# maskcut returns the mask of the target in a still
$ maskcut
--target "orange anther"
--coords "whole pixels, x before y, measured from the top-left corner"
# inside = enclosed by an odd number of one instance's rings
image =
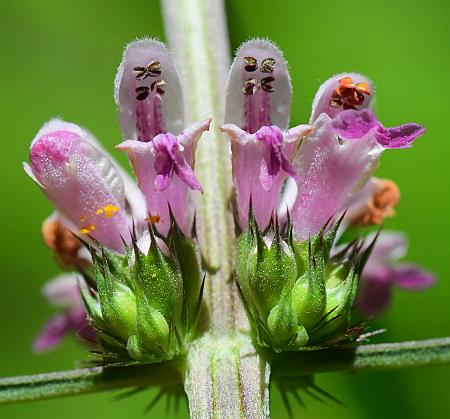
[[[342,88],[354,88],[355,86],[353,81],[351,77],[345,77],[339,80],[339,87]]]
[[[359,92],[367,95],[371,95],[371,91],[370,88],[367,83],[363,82],[359,82],[361,83],[356,84],[355,89]]]
[[[151,215],[150,213],[149,217],[146,218],[146,221],[150,222],[152,225],[157,224],[160,220],[161,219],[160,215],[156,214],[157,215]]]

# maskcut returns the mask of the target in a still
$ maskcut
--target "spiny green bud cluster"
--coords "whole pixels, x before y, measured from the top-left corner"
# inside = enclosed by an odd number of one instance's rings
[[[172,226],[167,238],[155,237],[152,227],[149,226],[151,241],[148,253],[144,254],[139,248],[134,238],[132,248],[128,248],[125,256],[105,249],[97,250],[91,249],[95,276],[96,289],[82,291],[85,304],[93,326],[96,328],[102,348],[103,358],[112,361],[128,361],[132,360],[146,363],[159,362],[170,359],[184,352],[185,344],[194,338],[199,331],[199,319],[204,310],[201,303],[203,286],[200,259],[196,241],[185,236],[172,219]]]
[[[288,224],[285,235],[281,235],[278,223],[272,223],[264,234],[259,229],[251,216],[248,230],[240,235],[237,242],[236,278],[247,313],[258,343],[263,346],[268,346],[277,352],[283,351],[298,350],[307,346],[321,346],[348,339],[350,315],[356,292],[364,254],[359,255],[361,247],[356,241],[352,249],[348,249],[340,256],[330,259],[330,254],[339,223],[327,232],[326,226],[316,235],[305,241],[298,241],[293,238],[292,227]]]

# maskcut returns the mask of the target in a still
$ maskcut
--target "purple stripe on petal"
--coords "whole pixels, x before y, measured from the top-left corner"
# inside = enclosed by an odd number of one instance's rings
[[[190,225],[193,215],[189,208],[189,188],[201,191],[201,187],[193,172],[196,144],[203,132],[209,130],[210,118],[196,123],[189,126],[176,137],[169,133],[159,134],[151,141],[146,143],[132,140],[126,141],[115,147],[121,150],[127,152],[140,188],[145,197],[149,213],[160,218],[155,226],[161,234],[166,235],[170,227],[169,205],[178,224],[185,234],[190,234]]]
[[[182,86],[171,55],[164,44],[152,39],[141,39],[127,45],[115,81],[115,101],[119,108],[119,117],[123,138],[144,141],[149,141],[159,134],[167,131],[177,134],[183,129],[184,117],[182,94]]]
[[[354,110],[346,110],[339,113],[332,121],[332,125],[337,135],[343,139],[350,140],[354,140],[359,139],[368,134],[371,130],[380,124],[373,113],[367,110],[358,111]]]
[[[259,128],[273,124],[284,130],[288,128],[291,102],[291,85],[286,62],[280,50],[269,41],[257,39],[243,43],[238,50],[230,71],[227,87],[225,109],[225,123],[234,124],[250,133],[255,133]]]
[[[179,152],[175,157],[174,164],[174,168],[175,172],[179,179],[187,185],[193,190],[202,191],[202,188],[191,167],[183,156]]]
[[[220,129],[229,134],[232,140],[233,172],[239,217],[239,223],[242,229],[247,229],[249,204],[251,198],[253,214],[258,225],[262,230],[268,225],[279,200],[280,191],[284,181],[288,175],[297,177],[296,173],[289,160],[296,149],[297,145],[309,127],[282,132],[277,126],[262,127],[252,135],[232,124],[226,124]]]
[[[391,273],[392,281],[402,288],[409,290],[418,291],[428,288],[434,284],[436,280],[433,274],[429,272],[425,271],[419,267],[411,264],[402,264],[396,266],[392,268]]]
[[[380,127],[376,135],[376,138],[379,144],[386,148],[406,148],[411,147],[413,141],[423,134],[427,130],[422,126],[415,123],[409,123],[399,126],[400,127],[388,128]]]

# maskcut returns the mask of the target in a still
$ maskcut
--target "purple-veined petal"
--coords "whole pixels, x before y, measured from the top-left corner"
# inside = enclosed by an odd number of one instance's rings
[[[143,39],[130,43],[126,48],[115,81],[115,99],[119,109],[119,117],[124,139],[134,139],[142,141],[149,141],[162,132],[170,132],[176,135],[182,130],[184,123],[184,113],[181,84],[172,57],[166,47],[161,43],[152,39]]]
[[[282,131],[288,129],[291,103],[291,85],[286,62],[280,50],[269,41],[256,39],[243,43],[236,53],[235,59],[231,67],[226,94],[226,102],[225,123],[234,124],[250,133],[254,133],[263,126],[277,125]]]
[[[363,187],[376,165],[382,150],[371,134],[356,141],[339,140],[332,126],[332,119],[326,114],[322,114],[315,123],[310,134],[304,138],[293,164],[299,177],[297,197],[292,212],[295,233],[299,239],[307,239],[309,235],[317,233],[330,218],[338,215],[338,211],[344,210],[351,193]]]
[[[321,113],[325,113],[332,118],[339,114],[342,110],[349,109],[359,109],[370,108],[374,95],[374,90],[372,82],[363,75],[355,73],[342,73],[332,77],[323,83],[317,92],[312,105],[312,111],[310,124],[314,123]],[[341,98],[337,97],[338,93],[341,93]],[[340,83],[340,81],[345,81],[345,83]],[[343,87],[345,86],[353,86],[351,87]]]
[[[393,267],[391,271],[391,277],[393,282],[400,287],[407,290],[418,291],[426,289],[433,285],[436,281],[435,277],[432,273],[425,271],[421,268],[415,265],[411,264],[400,264]]]
[[[332,124],[335,131],[340,138],[350,140],[360,139],[369,133],[373,129],[378,127],[379,125],[378,121],[373,113],[368,110],[357,111],[350,109],[341,112],[333,119]]]
[[[296,176],[295,172],[291,164],[284,154],[283,148],[284,144],[283,134],[279,128],[275,126],[264,126],[256,132],[256,140],[263,144],[266,148],[265,152],[265,156],[261,163],[259,179],[264,190],[269,191],[282,170],[291,176]]]
[[[277,126],[263,127],[252,135],[232,124],[222,125],[221,130],[229,135],[232,141],[233,175],[236,188],[236,196],[240,226],[243,230],[247,227],[249,206],[251,199],[253,212],[256,222],[262,230],[267,226],[277,206],[282,185],[287,176],[297,176],[290,162],[299,142],[309,128],[305,127],[292,129],[289,133],[289,141],[285,140],[285,134]]]
[[[398,127],[388,128],[380,127],[376,135],[376,138],[380,145],[381,145],[385,148],[406,148],[411,147],[413,141],[423,134],[425,133],[426,129],[422,126],[418,124],[414,123],[408,123]]]
[[[118,149],[127,152],[140,188],[146,199],[148,211],[155,221],[157,230],[166,236],[170,227],[170,216],[169,205],[178,224],[185,234],[190,234],[190,226],[193,215],[189,209],[189,189],[202,190],[192,168],[194,161],[196,143],[202,132],[209,129],[210,119],[193,124],[180,133],[179,138],[169,134],[160,134],[149,142],[127,140],[115,147]]]
[[[53,124],[44,126],[31,145],[30,155],[31,167],[26,171],[31,172],[43,191],[67,223],[76,234],[83,234],[91,236],[105,246],[120,252],[124,250],[122,239],[129,240],[130,236],[129,228],[130,220],[126,212],[124,184],[118,171],[109,159],[88,140],[81,136],[82,131],[68,131],[63,123],[60,130],[52,131],[57,127]]]
[[[179,143],[176,137],[169,133],[164,134],[160,134],[152,140],[155,151],[155,168],[157,175],[155,183],[155,190],[160,191],[166,189],[174,172],[178,177],[178,178],[193,190],[201,190],[201,186],[194,173],[191,167],[187,162],[182,153],[183,148]],[[165,180],[163,185],[158,183],[160,177]]]

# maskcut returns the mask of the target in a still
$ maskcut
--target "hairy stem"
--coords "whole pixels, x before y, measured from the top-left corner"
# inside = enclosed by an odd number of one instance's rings
[[[223,121],[225,90],[230,62],[228,38],[223,0],[162,0],[166,33],[184,82],[186,96],[185,105],[189,122],[213,116],[212,130],[200,142],[197,150],[196,172],[203,186],[204,194],[197,202],[198,225],[200,229],[198,233],[202,251],[209,264],[218,268],[217,273],[208,277],[204,295],[210,311],[211,330],[188,351],[185,388],[188,397],[191,417],[201,418],[218,417],[242,417],[263,418],[268,416],[268,402],[269,366],[256,352],[249,337],[239,333],[248,329],[248,323],[236,291],[233,279],[234,226],[229,204],[232,192],[230,146],[217,127]]]
[[[397,343],[375,344],[361,345],[355,348],[345,348],[327,349],[316,351],[308,351],[297,353],[285,353],[273,359],[272,368],[277,375],[286,377],[325,372],[354,372],[430,366],[450,363],[450,338],[446,338],[403,342]]]
[[[273,359],[272,376],[292,377],[327,372],[359,372],[417,367],[439,366],[450,363],[450,337],[445,338],[395,343],[362,345],[354,349],[329,349],[317,351],[284,354]],[[97,392],[113,389],[162,385],[176,385],[181,380],[173,363],[167,363],[147,366],[139,366],[104,368],[100,367],[53,373],[0,379],[0,404],[38,400]],[[225,342],[219,339],[212,341],[200,341],[196,342],[202,350],[192,352],[190,356],[200,357],[196,361],[205,368],[205,374],[212,374],[207,369],[209,365],[213,368],[213,374],[231,371],[238,365],[239,375],[245,380],[246,366],[235,362],[246,352],[246,357],[253,363],[259,362],[255,354],[250,353],[245,338],[238,337],[231,344],[233,356],[229,359],[227,352],[222,349]],[[244,389],[243,396],[244,403],[257,403],[254,398],[265,399],[259,395],[265,388],[257,382],[245,381],[241,384]],[[224,402],[218,397],[229,377],[222,377],[222,381],[216,380],[217,387],[203,390],[214,394],[211,405],[196,406],[196,411],[204,411],[206,418],[211,412],[214,404]],[[209,364],[202,360],[201,356],[212,357],[213,363]],[[266,364],[260,364],[261,376],[268,375],[264,369]],[[221,369],[220,363],[232,361],[226,368]],[[206,400],[199,397],[192,401],[201,404]],[[200,376],[196,379],[205,383]],[[190,381],[186,386],[193,385]]]
[[[223,119],[224,109],[224,97],[228,71],[230,65],[228,37],[222,0],[162,0],[167,37],[183,80],[187,122],[191,122],[209,117],[213,118],[210,132],[204,134],[198,145],[195,170],[205,193],[196,201],[198,235],[203,255],[209,264],[220,269],[208,279],[205,290],[206,300],[209,304],[213,330],[222,333],[234,328],[234,310],[232,284],[234,229],[232,216],[228,205],[232,191],[230,150],[228,141],[220,132],[218,127]]]
[[[80,369],[68,371],[0,379],[0,404],[23,402],[70,396],[131,387],[170,386],[180,384],[181,378],[177,368],[174,363],[166,363],[143,366],[107,367],[97,367]]]

